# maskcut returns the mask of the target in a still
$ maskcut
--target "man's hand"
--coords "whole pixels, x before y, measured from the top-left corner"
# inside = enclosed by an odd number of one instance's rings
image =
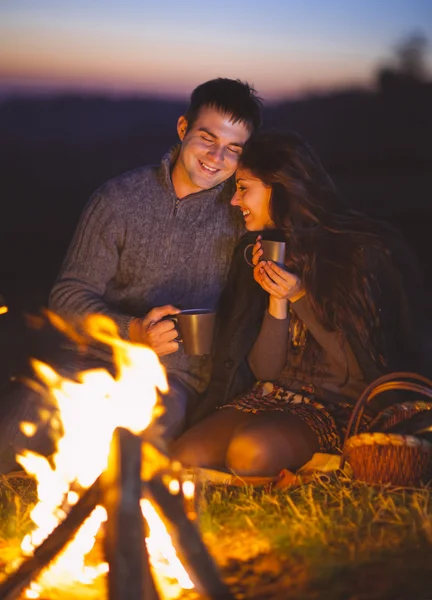
[[[179,336],[173,321],[169,319],[161,320],[168,315],[175,315],[182,311],[171,305],[165,305],[165,306],[153,308],[144,318],[136,318],[131,322],[129,330],[129,336],[131,341],[140,343],[148,346],[159,356],[161,356],[176,352],[179,346],[178,342],[174,340]]]

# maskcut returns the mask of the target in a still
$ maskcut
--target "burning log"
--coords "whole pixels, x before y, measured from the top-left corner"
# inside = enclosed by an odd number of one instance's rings
[[[182,561],[186,566],[191,579],[197,587],[198,591],[211,600],[229,600],[234,598],[229,589],[219,576],[216,566],[201,538],[197,528],[187,517],[181,494],[173,495],[158,478],[153,478],[146,483],[146,490],[152,502],[157,505],[158,511],[166,522],[170,534],[178,551],[182,556]]]
[[[158,600],[159,596],[155,588],[149,565],[148,555],[145,541],[144,522],[140,505],[141,495],[141,439],[124,428],[117,428],[114,432],[109,455],[108,468],[102,476],[103,503],[107,511],[108,517],[106,525],[105,546],[106,557],[109,564],[109,571],[108,575],[110,600],[143,600]]]
[[[180,465],[173,466],[155,430],[138,438],[138,432],[146,431],[157,409],[157,390],[167,391],[167,380],[157,357],[150,349],[128,343],[118,337],[115,323],[95,314],[88,324],[88,332],[95,340],[111,345],[118,369],[115,376],[101,369],[84,370],[76,380],[64,378],[48,365],[37,361],[32,363],[38,377],[48,389],[59,411],[63,434],[51,464],[35,453],[26,453],[19,457],[22,466],[37,478],[39,500],[31,515],[36,527],[22,542],[27,552],[34,552],[0,586],[0,600],[15,600],[30,584],[33,597],[37,597],[53,585],[79,581],[89,583],[107,570],[105,562],[92,568],[83,562],[94,544],[96,534],[105,516],[104,504],[107,513],[105,553],[109,563],[108,587],[110,600],[157,600],[164,595],[164,580],[180,589],[192,589],[195,582],[199,592],[208,599],[230,600],[233,596],[218,575],[217,568],[200,537],[198,529],[188,518],[188,514],[195,518],[193,481],[185,481]],[[86,490],[74,505],[75,486]],[[178,492],[173,496],[168,486]],[[171,530],[172,540],[164,525]],[[107,455],[110,466],[106,470]],[[65,519],[56,527],[60,518]]]
[[[0,600],[12,600],[16,598],[58,554],[66,545],[76,533],[84,521],[93,511],[99,502],[100,492],[100,479],[98,478],[82,495],[66,517],[35,551],[33,555],[25,560],[14,573],[9,576],[5,581],[0,584]]]
[[[97,505],[103,502],[108,514],[105,537],[105,552],[109,564],[108,587],[110,600],[122,600],[126,598],[133,600],[160,600],[153,581],[145,539],[145,520],[142,513],[141,503],[143,488],[147,497],[157,508],[161,518],[167,525],[175,546],[199,592],[210,600],[231,600],[233,596],[218,574],[217,568],[202,540],[196,525],[189,520],[186,513],[182,493],[172,495],[157,474],[144,483],[141,479],[141,439],[124,428],[117,428],[114,432],[110,451],[108,468],[82,495],[61,524],[55,529],[35,551],[33,556],[25,560],[0,586],[0,600],[14,600],[65,547]]]

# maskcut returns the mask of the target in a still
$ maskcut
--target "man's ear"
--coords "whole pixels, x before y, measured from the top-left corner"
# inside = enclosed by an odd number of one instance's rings
[[[179,137],[182,142],[186,134],[188,126],[188,122],[185,116],[181,116],[178,120],[177,125],[177,132]]]

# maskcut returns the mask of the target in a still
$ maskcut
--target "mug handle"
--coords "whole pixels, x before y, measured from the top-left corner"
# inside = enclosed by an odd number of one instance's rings
[[[246,246],[244,250],[244,259],[249,266],[254,267],[253,263],[249,261],[246,254],[249,248],[256,246],[254,245],[256,244],[252,243]]]
[[[161,321],[164,320],[169,320],[173,321],[178,331],[177,324],[178,326],[178,319],[177,315],[167,315],[163,317],[162,317]],[[181,337],[179,333],[178,336],[172,341],[183,342],[182,338]]]

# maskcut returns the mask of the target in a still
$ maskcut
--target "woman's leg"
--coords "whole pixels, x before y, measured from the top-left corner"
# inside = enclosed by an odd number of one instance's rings
[[[319,450],[319,443],[316,434],[304,421],[294,414],[286,412],[274,411],[269,411],[251,415],[252,419],[238,424],[234,431],[226,452],[226,466],[236,474],[246,476],[275,476],[284,468],[296,470],[311,459],[313,454]]]
[[[226,453],[234,433],[238,427],[252,420],[255,415],[232,408],[223,408],[209,416],[187,431],[174,442],[170,448],[173,458],[180,461],[183,465],[221,469],[225,469]]]

